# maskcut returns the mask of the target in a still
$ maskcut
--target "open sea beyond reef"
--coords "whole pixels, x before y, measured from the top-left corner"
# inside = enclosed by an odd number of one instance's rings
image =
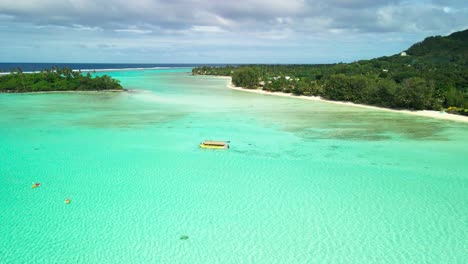
[[[333,104],[246,93],[227,89],[227,79],[189,75],[191,68],[110,71],[130,92],[104,93],[0,94],[0,263],[462,263],[467,260],[468,204],[468,124]],[[198,144],[205,139],[230,140],[230,150],[201,150]],[[40,188],[31,188],[31,182],[41,182]]]
[[[4,63],[0,62],[0,73],[8,73],[12,70],[16,71],[19,67],[23,72],[28,72],[39,71],[45,69],[51,69],[52,67],[56,67],[61,68],[65,67],[76,70],[94,70],[98,71],[107,70],[120,70],[125,69],[129,70],[154,69],[168,68],[183,67],[193,67],[200,66],[200,64],[146,64],[124,63]],[[225,64],[206,64],[213,66],[222,66]]]

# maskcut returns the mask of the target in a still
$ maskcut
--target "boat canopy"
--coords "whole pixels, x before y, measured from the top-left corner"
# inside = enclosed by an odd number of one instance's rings
[[[207,140],[203,141],[203,144],[208,145],[219,146],[223,146],[227,145],[227,143],[223,141],[218,141]]]

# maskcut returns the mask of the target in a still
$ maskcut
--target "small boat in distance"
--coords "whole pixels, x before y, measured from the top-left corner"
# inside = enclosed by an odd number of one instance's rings
[[[201,148],[216,149],[228,149],[229,147],[229,146],[228,142],[224,141],[218,141],[206,140],[199,144]]]

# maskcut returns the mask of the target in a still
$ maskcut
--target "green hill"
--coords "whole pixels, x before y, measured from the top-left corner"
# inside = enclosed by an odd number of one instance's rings
[[[429,37],[421,42],[417,43],[412,46],[406,51],[408,55],[413,56],[420,56],[425,57],[429,59],[434,58],[441,58],[445,59],[450,58],[461,58],[468,59],[468,30],[456,32],[446,37],[439,36]]]

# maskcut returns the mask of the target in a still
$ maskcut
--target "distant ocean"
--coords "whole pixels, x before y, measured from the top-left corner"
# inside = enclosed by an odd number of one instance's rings
[[[225,64],[144,64],[122,63],[0,63],[0,72],[8,72],[13,69],[15,70],[19,67],[25,72],[35,71],[39,71],[43,69],[49,69],[53,67],[57,67],[61,68],[66,67],[76,70],[102,70],[113,69],[111,70],[120,69],[134,69],[157,68],[164,68],[187,67],[194,67],[202,65],[221,66]]]

